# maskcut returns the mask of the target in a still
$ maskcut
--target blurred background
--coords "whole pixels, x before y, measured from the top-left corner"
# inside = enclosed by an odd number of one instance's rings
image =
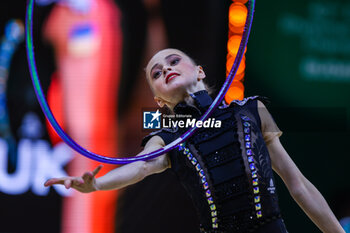
[[[157,108],[144,76],[144,66],[156,51],[168,47],[177,48],[185,52],[205,69],[208,84],[214,87],[214,95],[219,91],[237,51],[247,11],[244,0],[233,1],[195,0],[190,1],[150,0],[36,0],[34,11],[33,34],[38,73],[52,110],[60,123],[73,139],[86,148],[100,154],[123,157],[134,155],[141,150],[140,142],[150,131],[142,130],[142,108]],[[36,99],[29,75],[23,33],[26,5],[24,0],[0,2],[0,223],[0,233],[123,233],[146,232],[189,233],[198,232],[198,222],[190,200],[170,171],[149,177],[137,184],[122,190],[82,194],[60,187],[46,188],[42,185],[48,178],[80,174],[95,167],[99,164],[75,153],[64,144],[48,125]],[[247,49],[234,82],[225,98],[227,102],[253,95],[267,96],[272,101],[268,107],[283,134],[281,142],[305,176],[320,190],[343,225],[350,233],[350,190],[349,173],[350,153],[346,146],[350,138],[349,126],[350,88],[350,3],[344,0],[268,1],[256,1],[255,16]],[[282,213],[289,232],[320,232],[300,209],[290,196],[279,178],[277,185]],[[105,165],[100,174],[104,174],[116,166]]]

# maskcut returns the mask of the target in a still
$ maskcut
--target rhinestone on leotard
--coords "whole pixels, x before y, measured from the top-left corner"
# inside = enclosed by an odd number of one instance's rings
[[[199,177],[206,195],[208,204],[211,212],[212,220],[212,228],[214,229],[218,228],[216,206],[214,202],[214,197],[213,199],[212,194],[209,188],[209,186],[205,173],[197,159],[190,151],[187,147],[186,149],[185,143],[183,143],[179,145],[178,149],[183,152],[183,153],[194,167]]]
[[[255,209],[257,218],[263,217],[262,216],[261,209],[260,196],[258,195],[260,191],[259,192],[259,187],[258,176],[256,168],[252,149],[251,136],[251,123],[249,117],[245,116],[246,115],[241,115],[242,122],[243,126],[244,136],[244,140],[246,151],[247,159],[251,173],[253,189],[254,197]]]

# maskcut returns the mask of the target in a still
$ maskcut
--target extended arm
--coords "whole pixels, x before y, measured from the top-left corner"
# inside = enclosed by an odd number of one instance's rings
[[[103,190],[118,189],[139,182],[147,176],[152,174],[159,173],[165,170],[170,166],[169,161],[166,155],[162,155],[154,159],[145,161],[139,161],[125,165],[111,171],[104,176],[101,177],[96,180],[96,185],[98,190]],[[162,139],[158,136],[155,136],[150,139],[146,145],[144,150],[137,155],[145,154],[153,151],[163,147],[164,143]]]
[[[298,204],[309,217],[318,227],[323,233],[345,233],[345,232],[329,207],[326,201],[321,194],[310,181],[307,180],[300,171],[282,146],[278,137],[274,137],[267,146],[270,154],[273,168],[283,180],[287,187],[291,195]]]
[[[73,177],[53,178],[45,182],[45,186],[48,186],[56,184],[60,184],[65,185],[66,188],[73,188],[83,193],[87,193],[99,190],[104,190],[119,189],[138,182],[145,178],[147,176],[155,173],[159,173],[167,169],[170,165],[168,158],[166,154],[165,154],[151,160],[143,161],[139,161],[122,166],[111,171],[105,175],[96,179],[95,178],[96,174],[100,171],[101,165],[91,172],[86,172],[80,177]],[[138,154],[139,155],[145,154],[160,148],[164,146],[164,141],[158,136],[153,136],[147,143],[143,151]]]
[[[345,233],[341,226],[329,207],[326,201],[321,194],[310,181],[307,180],[300,171],[285,150],[280,142],[279,137],[282,133],[278,128],[271,116],[265,107],[261,102],[258,102],[259,112],[263,134],[271,159],[273,169],[275,170],[285,183],[291,195],[298,204],[309,217],[318,227],[323,233]]]

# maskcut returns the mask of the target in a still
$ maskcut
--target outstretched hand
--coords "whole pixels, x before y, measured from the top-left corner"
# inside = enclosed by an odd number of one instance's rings
[[[80,177],[68,177],[56,178],[52,178],[46,181],[44,185],[46,187],[57,184],[65,185],[66,189],[73,188],[80,192],[85,193],[87,193],[99,190],[96,184],[96,180],[95,177],[102,167],[102,165],[100,165],[92,171],[88,172],[86,172]]]

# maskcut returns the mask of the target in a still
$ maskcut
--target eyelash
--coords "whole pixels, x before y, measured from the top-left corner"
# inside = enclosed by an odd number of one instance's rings
[[[175,66],[176,65],[180,62],[181,58],[175,57],[177,58],[172,59],[169,63],[171,66]],[[155,73],[151,76],[155,79],[156,79],[160,76],[161,72],[162,71],[156,71],[158,72],[153,72]]]
[[[156,71],[158,72],[153,72],[155,73],[151,76],[155,79],[158,78],[160,76],[161,72],[162,71]]]
[[[171,66],[177,65],[181,59],[179,58],[175,58],[171,60],[170,63]],[[174,64],[174,62],[175,62],[175,63]]]

